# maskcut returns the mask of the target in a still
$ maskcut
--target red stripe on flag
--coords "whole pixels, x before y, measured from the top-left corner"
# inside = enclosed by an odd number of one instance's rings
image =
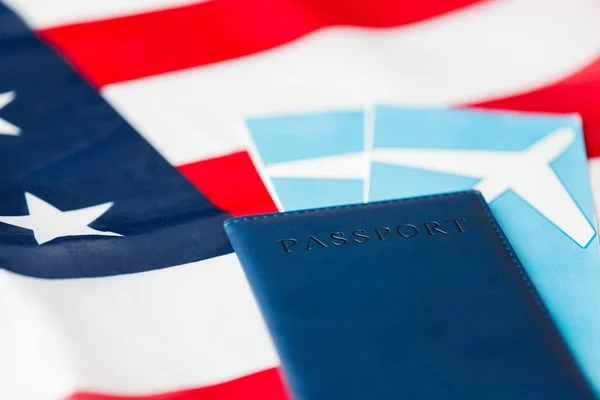
[[[277,208],[270,196],[250,158],[246,150],[225,156],[205,160],[177,167],[179,171],[199,189],[210,201],[218,207],[228,211],[235,216],[263,213],[277,212]]]
[[[229,400],[233,399],[238,400],[288,400],[278,369],[271,369],[250,375],[228,382],[206,387],[145,396],[122,396],[103,394],[99,394],[84,392],[75,393],[64,400]]]
[[[75,24],[42,30],[38,33],[70,60],[73,65],[97,87],[104,85],[227,60],[256,53],[284,44],[316,30],[330,26],[343,25],[378,28],[393,27],[421,21],[482,0],[387,1],[383,0],[309,0],[300,2],[292,0],[216,0],[189,6],[94,22]]]
[[[519,95],[476,104],[472,106],[496,109],[505,109],[521,111],[529,111],[563,113],[579,113],[582,117],[588,157],[595,157],[600,156],[600,57],[588,66],[569,77],[546,87]]]

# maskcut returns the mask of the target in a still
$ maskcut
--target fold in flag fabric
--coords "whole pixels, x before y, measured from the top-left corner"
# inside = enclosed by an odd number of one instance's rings
[[[581,114],[593,188],[600,183],[600,71],[600,4],[594,0],[432,1],[428,2],[352,1],[132,0],[81,1],[75,0],[9,0],[0,5],[0,349],[0,398],[95,400],[124,399],[288,399],[278,372],[278,361],[247,283],[222,231],[221,222],[229,216],[276,211],[277,206],[253,165],[242,123],[247,119],[275,115],[362,109],[378,102],[397,105],[489,108]]]
[[[1,112],[3,120],[19,128],[19,135],[0,135],[0,205],[0,355],[0,399],[35,399],[82,398],[78,391],[125,394],[158,393],[212,385],[238,378],[243,379],[224,389],[206,389],[207,396],[235,398],[267,379],[274,394],[282,393],[276,373],[264,372],[278,363],[241,271],[221,226],[230,214],[216,207],[145,141],[106,101],[11,13],[2,8],[0,51],[1,91],[13,94]]]

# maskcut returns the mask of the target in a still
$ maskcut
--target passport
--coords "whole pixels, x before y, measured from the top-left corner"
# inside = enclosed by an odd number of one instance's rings
[[[594,399],[590,387],[509,242],[480,193],[475,190],[400,200],[235,218],[225,221],[225,228],[251,286],[277,350],[287,384],[294,398],[315,400],[348,399],[567,400]]]
[[[285,211],[387,200],[472,189],[481,191],[528,273],[581,367],[600,398],[600,250],[581,119],[575,114],[547,114],[495,111],[479,109],[415,108],[382,103],[362,109],[340,109],[249,117],[245,124],[250,140],[250,154],[278,210]]]

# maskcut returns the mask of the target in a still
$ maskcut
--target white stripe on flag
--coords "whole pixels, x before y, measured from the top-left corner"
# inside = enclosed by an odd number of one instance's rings
[[[176,165],[225,154],[245,147],[244,138],[232,127],[246,116],[365,106],[375,101],[418,105],[463,104],[512,95],[548,85],[577,71],[600,55],[600,2],[593,0],[531,0],[505,1],[485,3],[421,23],[393,29],[376,30],[342,27],[324,29],[293,43],[255,55],[217,64],[107,86],[103,91],[105,96],[172,164]]]
[[[21,15],[32,28],[39,29],[62,25],[92,21],[158,10],[203,2],[208,0],[103,0],[99,1],[87,0],[4,0],[4,2]]]
[[[0,398],[13,400],[17,398],[32,399],[58,398],[75,390],[122,394],[151,394],[218,383],[277,366],[278,360],[236,256],[231,254],[180,266],[136,274],[99,278],[59,280],[48,280],[24,277],[0,269],[0,326],[1,372]]]

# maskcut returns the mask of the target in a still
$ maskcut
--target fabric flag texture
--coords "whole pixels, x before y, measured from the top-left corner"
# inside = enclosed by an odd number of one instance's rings
[[[370,1],[110,0],[99,2],[72,0],[9,0],[0,5],[0,289],[0,399],[114,400],[119,399],[242,399],[281,400],[289,398],[278,374],[278,361],[246,281],[222,231],[221,221],[229,216],[278,210],[251,160],[243,124],[246,119],[273,115],[361,110],[376,103],[418,106],[470,107],[581,114],[593,188],[600,188],[600,5],[596,0],[518,0],[496,1],[458,0],[421,2]]]

